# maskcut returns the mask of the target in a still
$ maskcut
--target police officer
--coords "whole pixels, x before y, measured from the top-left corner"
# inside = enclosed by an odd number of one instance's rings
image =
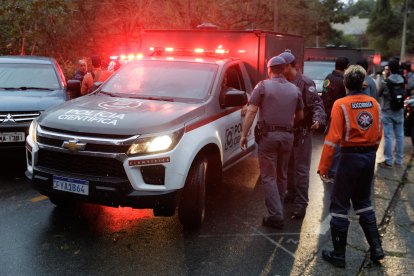
[[[283,203],[287,182],[287,168],[293,144],[293,124],[303,119],[303,104],[302,97],[298,88],[284,78],[285,60],[281,57],[276,56],[270,59],[267,65],[268,71],[269,79],[259,82],[253,90],[243,125],[242,135],[240,141],[240,145],[242,149],[246,149],[247,145],[247,136],[258,110],[260,110],[258,124],[260,127],[260,131],[255,130],[255,134],[263,133],[255,137],[258,144],[258,155],[261,179],[265,189],[265,203],[267,207],[269,215],[263,218],[263,225],[278,229],[282,229],[284,224]]]
[[[348,58],[344,57],[338,57],[335,62],[335,70],[326,77],[323,84],[322,98],[327,116],[328,126],[329,128],[330,116],[332,107],[335,101],[345,96],[346,92],[345,87],[343,82],[344,78],[343,76],[345,69],[349,66],[349,62]],[[336,151],[329,173],[326,178],[322,178],[322,181],[332,183],[335,176],[339,159],[339,147]]]
[[[330,213],[332,217],[330,222],[333,251],[323,250],[322,256],[325,260],[338,267],[345,267],[345,257],[347,234],[349,225],[348,214],[351,202],[356,214],[359,215],[359,222],[370,246],[371,260],[378,261],[384,257],[374,211],[371,202],[371,188],[375,165],[376,154],[382,135],[382,127],[379,103],[373,98],[363,93],[362,86],[367,72],[360,65],[351,65],[344,73],[344,83],[348,94],[334,103],[331,114],[331,124],[325,140],[318,171],[321,176],[327,175],[336,146],[340,145],[340,158],[331,196]]]
[[[317,93],[315,83],[309,78],[297,71],[295,65],[295,56],[288,50],[278,55],[284,58],[286,62],[286,66],[284,74],[287,80],[294,84],[300,89],[304,105],[304,119],[295,126],[294,137],[294,144],[289,163],[288,172],[288,194],[286,195],[285,202],[290,201],[294,201],[294,208],[292,214],[292,219],[299,219],[304,217],[308,203],[309,174],[311,161],[312,149],[312,135],[311,131],[316,129],[325,124],[326,116],[322,101]]]

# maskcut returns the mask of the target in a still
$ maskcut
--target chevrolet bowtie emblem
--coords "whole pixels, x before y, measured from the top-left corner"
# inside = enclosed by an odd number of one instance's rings
[[[86,146],[86,143],[82,143],[77,140],[70,140],[68,141],[64,141],[62,147],[63,147],[69,150],[74,151],[84,150]]]

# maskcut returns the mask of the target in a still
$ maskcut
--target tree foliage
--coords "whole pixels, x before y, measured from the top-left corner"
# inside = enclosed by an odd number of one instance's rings
[[[0,3],[0,54],[41,55],[56,57],[67,73],[72,70],[77,59],[90,56],[97,53],[106,56],[123,51],[133,50],[139,48],[142,33],[144,29],[193,29],[203,22],[208,22],[216,25],[221,29],[237,30],[256,29],[272,30],[276,24],[278,32],[285,32],[304,36],[308,46],[315,46],[315,40],[317,36],[322,45],[334,41],[338,41],[341,35],[330,27],[330,22],[345,22],[349,16],[344,12],[345,5],[340,1],[336,0],[175,0],[162,1],[154,0],[3,0]],[[274,24],[274,12],[277,12],[278,23]]]
[[[355,2],[351,2],[347,8],[346,9],[346,13],[350,15],[351,16],[357,16],[361,18],[369,18],[376,4],[375,5],[376,0],[360,0]]]
[[[400,55],[403,24],[403,17],[401,16],[403,13],[405,0],[397,0],[393,1],[387,0],[377,0],[375,7],[370,17],[367,33],[369,40],[369,44],[371,48],[379,50],[385,58],[388,58]],[[407,53],[414,53],[414,16],[412,14],[408,16],[407,25],[407,35],[406,39],[407,43],[406,48]],[[408,1],[410,10],[414,12],[414,1]]]

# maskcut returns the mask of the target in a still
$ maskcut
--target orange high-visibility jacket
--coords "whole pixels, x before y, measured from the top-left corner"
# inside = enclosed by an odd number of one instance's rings
[[[335,149],[338,144],[342,147],[351,147],[378,146],[382,137],[382,131],[381,110],[379,105],[375,98],[359,93],[357,94],[350,94],[340,99],[336,100],[333,106],[331,114],[331,120],[328,133],[325,138],[324,145],[319,165],[318,172],[321,175],[327,175],[331,165]]]
[[[103,82],[111,76],[111,72],[107,71],[108,70],[98,69],[94,68],[94,72],[95,76],[94,78],[90,72],[89,72],[85,75],[81,85],[81,95],[84,95],[90,93],[92,88],[94,84],[94,82]]]

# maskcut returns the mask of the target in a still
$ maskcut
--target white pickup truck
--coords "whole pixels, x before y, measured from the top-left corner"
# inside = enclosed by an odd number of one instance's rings
[[[239,146],[243,118],[240,110],[246,103],[254,82],[249,74],[244,59],[232,57],[222,44],[212,51],[199,48],[190,50],[168,48],[152,48],[153,53],[128,62],[117,71],[93,93],[76,99],[43,113],[39,118],[32,123],[27,141],[27,176],[32,180],[33,186],[58,206],[65,206],[81,201],[113,206],[129,206],[135,208],[152,208],[155,215],[173,216],[177,207],[180,221],[186,227],[199,227],[204,219],[206,190],[211,186],[220,184],[223,171],[249,155],[255,150],[253,133],[249,134],[248,148],[243,152]]]

